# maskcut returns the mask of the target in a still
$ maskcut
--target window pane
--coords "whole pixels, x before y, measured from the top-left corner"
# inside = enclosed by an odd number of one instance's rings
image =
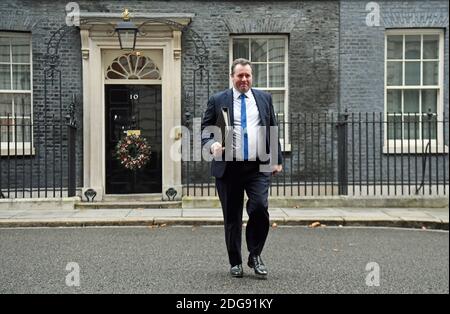
[[[387,43],[387,58],[390,59],[402,59],[403,49],[403,36],[401,35],[396,35],[394,36],[388,36]]]
[[[10,65],[8,64],[0,64],[0,89],[4,89],[9,90],[11,89],[11,80]]]
[[[405,85],[420,85],[420,62],[405,62]]]
[[[11,119],[8,120],[7,118],[0,118],[0,142],[9,142],[13,141],[13,133],[14,135],[13,128],[14,130],[13,124],[13,120]]]
[[[402,125],[401,121],[402,121],[401,115],[390,115],[387,117],[388,131],[388,139],[401,139],[401,131]]]
[[[30,90],[30,66],[28,65],[13,65],[13,89],[18,90]]]
[[[29,63],[30,61],[30,43],[29,39],[24,39],[20,38],[22,39],[16,39],[12,40],[12,56],[13,62],[18,62]]]
[[[282,150],[284,150],[286,149],[285,145],[288,140],[286,137],[288,134],[287,135],[288,130],[285,127],[286,124],[285,115],[284,113],[277,113],[275,114],[278,126],[278,133],[280,138],[286,138],[286,141],[283,141],[282,146]]]
[[[421,36],[419,35],[408,35],[406,36],[405,37],[405,59],[420,59],[421,57],[420,51],[421,41]]]
[[[432,115],[430,119],[425,113],[422,118],[422,131],[423,137],[425,140],[430,139],[436,139],[436,124],[437,118],[436,120],[436,115]]]
[[[423,58],[426,59],[438,59],[439,35],[424,35],[423,38],[423,50],[424,48],[423,54]]]
[[[17,136],[16,141],[20,143],[21,142],[29,142],[30,140],[30,122],[31,120],[27,118],[23,119],[24,118],[16,118],[16,126],[17,130],[16,132]]]
[[[130,56],[129,54],[129,64],[131,69],[131,73],[135,73],[136,69],[137,71],[136,65],[137,67],[137,59],[138,59],[136,55],[131,54]],[[136,75],[132,75],[134,76],[133,79],[137,79]]]
[[[24,116],[26,117],[30,117],[31,109],[31,98],[29,94],[17,94],[14,96],[14,100],[15,112],[16,117],[20,117]]]
[[[0,93],[0,116],[3,116],[12,115],[12,94],[6,94]]]
[[[267,40],[265,39],[252,39],[251,42],[251,56],[252,62],[267,62]]]
[[[128,58],[124,55],[123,55],[118,58],[119,68],[122,68],[122,72],[120,73],[127,73],[131,72],[131,70],[129,66]]]
[[[407,113],[420,113],[419,96],[419,90],[404,90],[404,112]]]
[[[249,59],[249,40],[247,39],[233,39],[233,59],[242,58]]]
[[[424,61],[423,64],[423,85],[437,85],[438,83],[438,62],[436,61]]]
[[[284,105],[285,91],[271,91],[269,92],[273,95],[272,96],[274,111],[276,114],[279,113],[284,113]]]
[[[0,132],[1,142],[13,141],[13,129],[11,117],[9,120],[7,118],[9,114],[10,118],[12,115],[12,100],[13,94],[0,94]]]
[[[408,114],[404,116],[404,138],[407,139],[419,139],[420,137],[420,128],[419,130],[420,124],[420,116],[416,114]]]
[[[256,87],[267,87],[267,64],[252,64],[253,74],[253,86]]]
[[[401,105],[401,90],[388,90],[387,93],[387,112],[390,113],[398,112],[402,112]]]
[[[10,62],[10,42],[9,38],[4,38],[0,37],[0,62]]]
[[[270,39],[268,40],[269,48],[269,62],[284,62],[285,60],[285,40],[283,39]]]
[[[284,64],[269,64],[269,87],[284,87]]]
[[[398,62],[388,62],[387,65],[387,85],[394,86],[402,85],[402,62],[400,61]]]
[[[437,90],[422,90],[422,112],[425,113],[429,112],[430,109],[432,113],[437,113]]]
[[[156,66],[153,62],[146,62],[144,66],[137,72],[137,75],[142,79],[161,79],[160,73]],[[132,75],[132,76],[137,77],[136,75]]]

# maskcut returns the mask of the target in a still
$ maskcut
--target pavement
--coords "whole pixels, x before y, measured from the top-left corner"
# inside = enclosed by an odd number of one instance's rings
[[[137,208],[135,209],[61,209],[57,210],[35,209],[24,210],[20,209],[0,209],[0,227],[60,227],[79,226],[152,226],[156,227],[170,225],[223,225],[223,218],[221,209],[215,208],[188,209],[184,208],[165,208],[151,209]],[[434,229],[448,230],[449,212],[448,208],[273,208],[269,209],[270,217],[272,226],[283,225],[301,225],[313,227],[334,226],[377,226]],[[244,210],[244,224],[248,218]]]

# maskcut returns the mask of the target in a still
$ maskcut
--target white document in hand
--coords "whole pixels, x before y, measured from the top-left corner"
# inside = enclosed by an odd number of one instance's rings
[[[231,121],[228,109],[227,107],[222,107],[222,113],[224,125],[222,126],[224,126],[222,130],[222,145],[224,148],[226,140],[228,137],[229,132],[231,128]]]

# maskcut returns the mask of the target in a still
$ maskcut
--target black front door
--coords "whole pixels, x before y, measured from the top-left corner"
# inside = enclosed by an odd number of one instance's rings
[[[105,85],[105,92],[106,142],[105,152],[106,162],[106,194],[156,193],[162,193],[162,158],[161,154],[162,148],[161,123],[161,85]],[[116,157],[116,146],[119,140],[127,135],[127,131],[135,131],[140,130],[140,136],[145,137],[151,148],[151,156],[149,161],[142,169],[130,170],[124,167]]]

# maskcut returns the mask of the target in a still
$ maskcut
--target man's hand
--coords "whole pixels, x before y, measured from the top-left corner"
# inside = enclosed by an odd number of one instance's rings
[[[212,144],[210,149],[213,156],[217,158],[217,157],[221,157],[224,149],[220,143],[218,142],[216,142]]]
[[[276,165],[272,167],[272,175],[276,175],[276,174],[281,172],[282,170],[282,165]]]

